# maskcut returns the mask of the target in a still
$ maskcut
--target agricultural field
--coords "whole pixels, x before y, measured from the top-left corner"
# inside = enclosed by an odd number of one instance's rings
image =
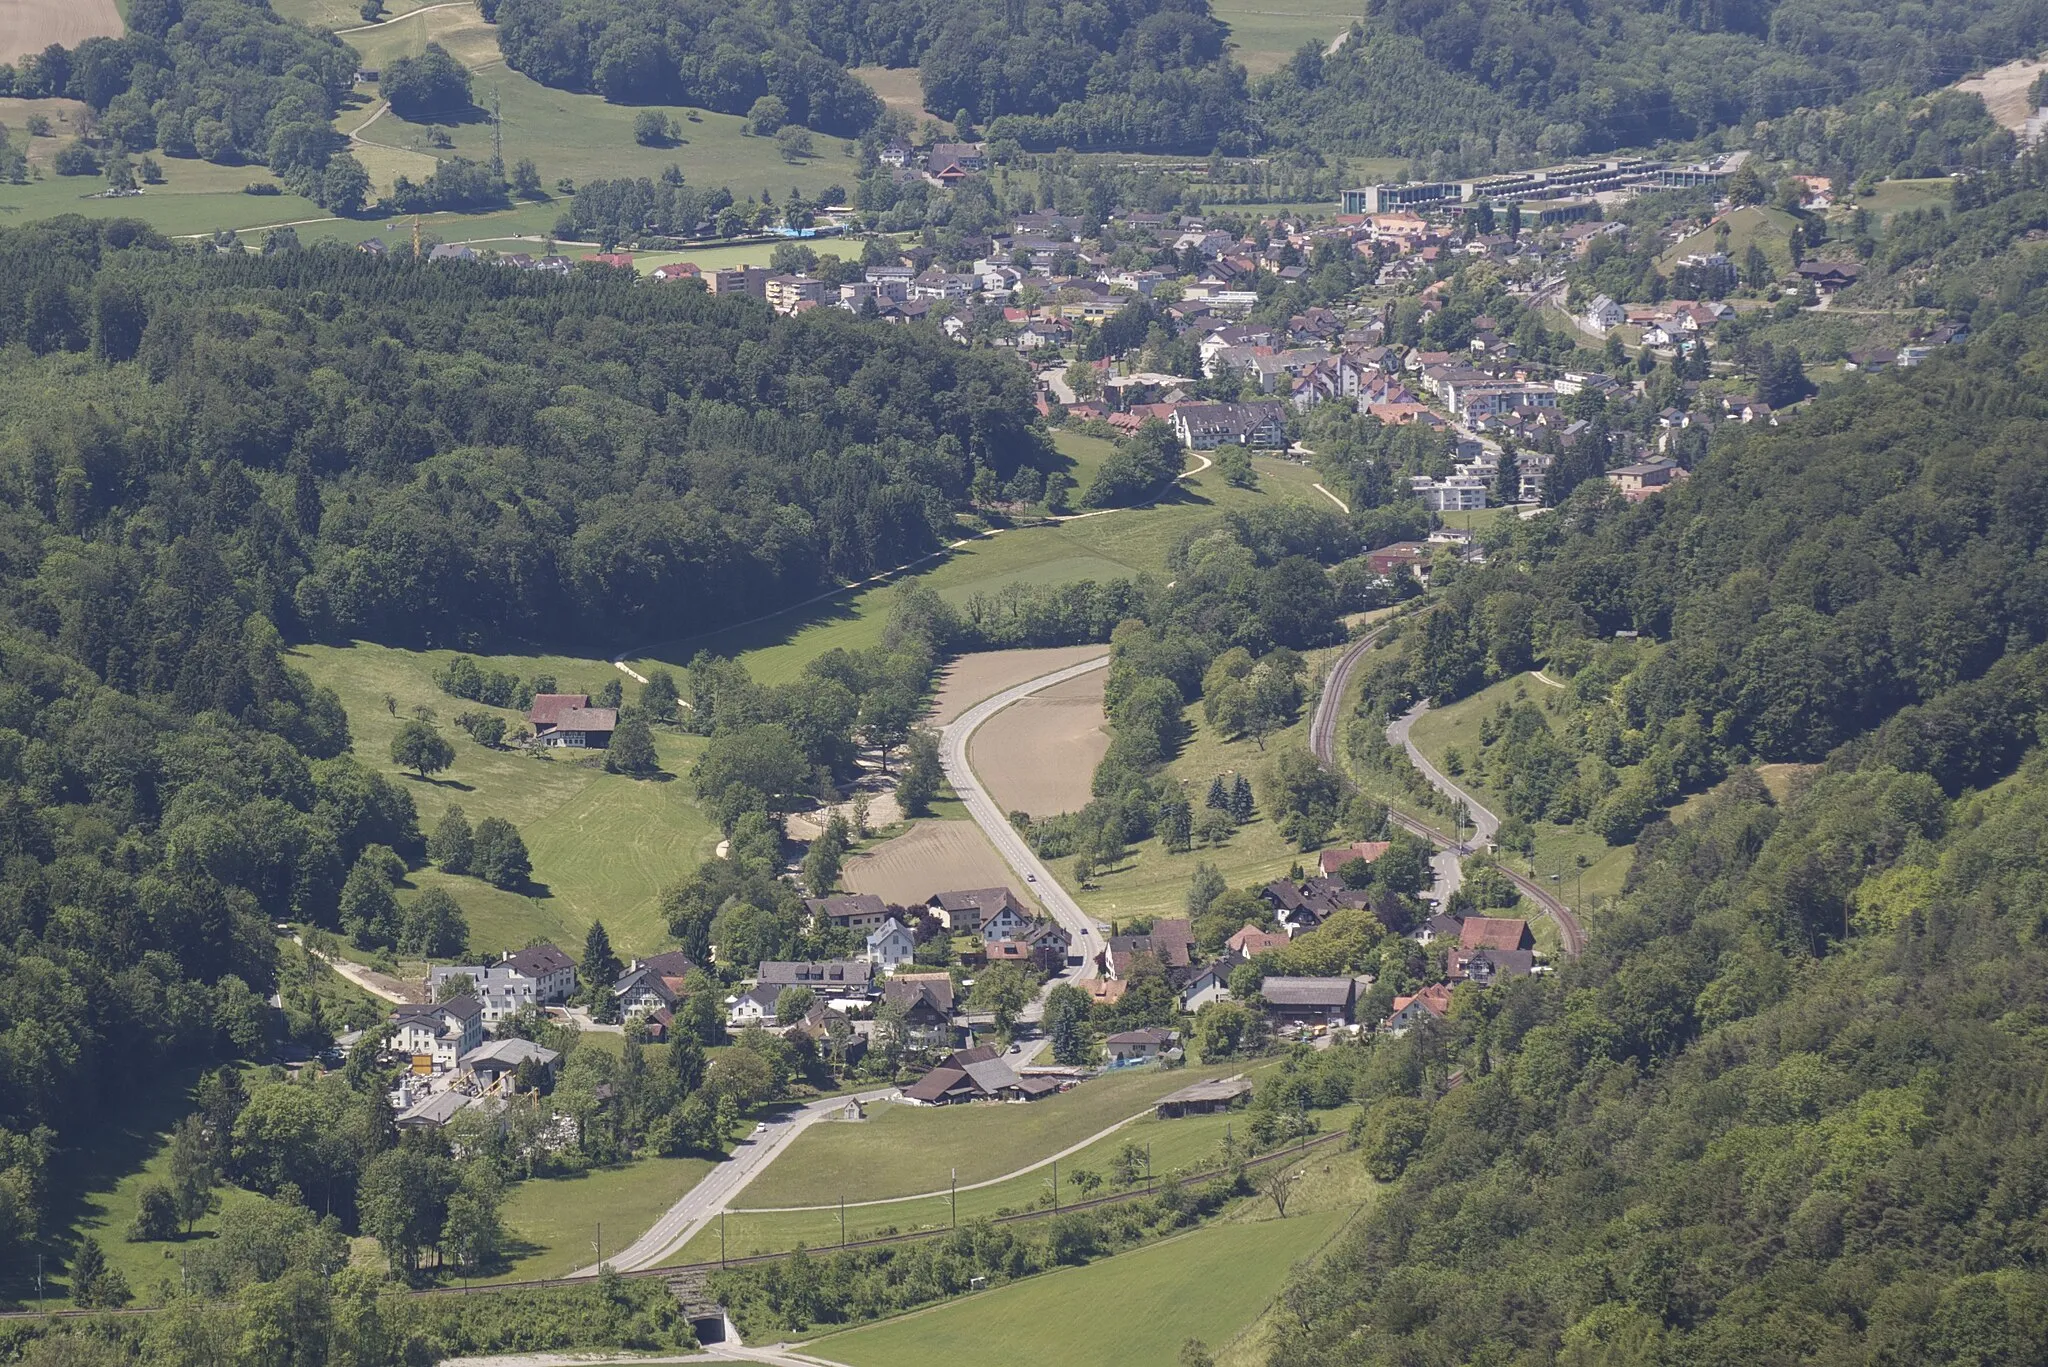
[[[801,1243],[813,1250],[886,1234],[944,1228],[954,1220],[954,1195],[942,1188],[938,1192],[874,1204],[856,1191],[843,1212],[831,1205],[805,1210],[769,1211],[754,1209],[751,1188],[740,1197],[741,1207],[729,1212],[724,1226],[727,1257],[787,1251]],[[1095,1194],[1114,1192],[1108,1180],[1113,1160],[1128,1144],[1148,1153],[1154,1177],[1211,1170],[1221,1164],[1225,1135],[1235,1133],[1241,1145],[1242,1115],[1228,1114],[1160,1120],[1148,1113],[1058,1160],[1062,1205],[1081,1198],[1071,1179],[1079,1171],[1105,1179]],[[1053,1170],[1048,1157],[1032,1170],[986,1186],[970,1186],[957,1192],[957,1219],[963,1222],[1046,1206]],[[706,1230],[672,1258],[673,1263],[707,1261],[718,1256],[718,1229]],[[1351,1111],[1314,1113],[1326,1131],[1349,1124]]]
[[[70,49],[91,36],[119,37],[126,31],[116,0],[9,0],[0,6],[0,63],[12,64],[22,56],[38,53],[53,43]]]
[[[1008,886],[1028,903],[1036,901],[976,825],[963,819],[933,819],[914,822],[910,829],[846,860],[840,883],[849,891],[871,893],[897,905],[914,905],[943,890]],[[944,816],[935,803],[935,813]]]
[[[1480,754],[1479,724],[1502,703],[1526,699],[1552,713],[1562,695],[1530,673],[1503,680],[1451,706],[1426,712],[1412,728],[1411,738],[1431,762],[1446,770],[1447,752],[1458,749],[1467,772],[1452,777],[1497,816],[1503,814],[1501,793],[1470,767]],[[1561,875],[1556,885],[1557,894],[1571,907],[1617,896],[1632,858],[1633,846],[1609,847],[1598,834],[1576,827],[1537,821],[1534,859],[1520,862],[1531,875],[1547,880],[1552,873]],[[1540,936],[1549,925],[1546,920],[1531,924]]]
[[[1039,692],[1004,709],[979,727],[969,743],[969,762],[1004,812],[1024,811],[1038,817],[1081,809],[1090,800],[1092,775],[1110,745],[1103,705],[1107,670],[1096,670]]]
[[[1887,180],[1880,183],[1868,194],[1856,199],[1857,206],[1867,209],[1880,224],[1887,222],[1897,213],[1907,210],[1922,210],[1935,207],[1947,207],[1952,201],[1953,184],[1947,177],[1939,178]]]
[[[864,1122],[820,1123],[807,1129],[744,1193],[749,1208],[824,1205],[852,1193],[863,1199],[886,1199],[946,1190],[954,1172],[963,1184],[1004,1176],[1094,1135],[1150,1106],[1157,1098],[1203,1078],[1227,1076],[1241,1069],[1233,1065],[1212,1065],[1170,1070],[1148,1067],[1128,1069],[1091,1080],[1065,1093],[1025,1106],[958,1106],[933,1108],[876,1103]]]
[[[1277,71],[1305,43],[1313,42],[1325,49],[1359,17],[1359,6],[1346,0],[1218,0],[1212,7],[1213,16],[1229,25],[1237,57],[1254,77]]]
[[[518,825],[532,857],[534,883],[525,894],[498,890],[478,880],[424,868],[411,876],[419,886],[442,885],[455,896],[470,921],[472,945],[482,951],[521,946],[538,935],[573,949],[594,919],[603,919],[621,954],[649,953],[666,945],[667,933],[658,911],[658,893],[711,854],[717,839],[716,827],[692,800],[686,775],[703,741],[657,728],[656,747],[668,779],[640,780],[602,773],[595,756],[541,758],[512,749],[488,750],[473,743],[451,724],[461,710],[493,710],[443,694],[433,679],[454,651],[410,652],[359,642],[348,647],[306,646],[294,652],[293,663],[339,694],[349,715],[357,759],[397,780],[412,795],[427,831],[451,805],[461,805],[472,822],[494,814]],[[455,765],[430,781],[400,771],[389,761],[389,742],[417,705],[432,708],[457,749]],[[538,671],[553,673],[563,691],[596,691],[618,674],[604,661],[549,656],[484,658],[483,665],[529,676]],[[518,713],[496,709],[512,725],[524,720]]]
[[[608,1168],[568,1176],[533,1179],[513,1185],[502,1210],[511,1265],[494,1280],[520,1280],[561,1276],[593,1262],[600,1228],[604,1250],[618,1251],[646,1232],[659,1217],[716,1166],[711,1159],[646,1157]]]
[[[928,721],[941,726],[950,723],[980,701],[1006,689],[1105,653],[1106,645],[1081,645],[1077,646],[978,652],[957,657],[941,669]]]
[[[920,71],[916,68],[891,68],[872,66],[851,68],[851,73],[870,86],[888,109],[899,112],[911,119],[920,128],[926,119],[933,119],[949,132],[952,126],[945,118],[936,118],[924,110]]]
[[[1280,1289],[1292,1264],[1316,1252],[1345,1223],[1346,1211],[1323,1210],[1281,1219],[1216,1224],[1079,1268],[1061,1269],[877,1324],[830,1335],[805,1345],[810,1353],[855,1367],[906,1367],[973,1362],[982,1367],[1034,1367],[1053,1361],[1068,1367],[1161,1367],[1176,1362],[1187,1338],[1221,1345],[1253,1323]],[[1085,1307],[1114,1308],[1114,1313],[1089,1313]]]

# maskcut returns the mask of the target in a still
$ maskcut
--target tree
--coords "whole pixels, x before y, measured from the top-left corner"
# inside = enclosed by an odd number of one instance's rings
[[[650,671],[639,695],[639,709],[652,722],[671,723],[677,720],[680,702],[680,696],[672,673],[665,668],[657,667]]]
[[[1235,777],[1230,795],[1229,812],[1236,824],[1242,825],[1252,820],[1256,812],[1251,784],[1246,775],[1240,773]]]
[[[648,722],[641,715],[628,715],[619,722],[606,753],[604,764],[608,772],[644,777],[661,772]]]
[[[358,1197],[361,1227],[381,1244],[393,1273],[417,1271],[422,1250],[437,1243],[446,1224],[449,1202],[459,1180],[448,1157],[420,1147],[402,1145],[376,1155],[363,1170]]]
[[[104,1253],[97,1241],[89,1237],[81,1240],[75,1253],[70,1273],[71,1294],[73,1302],[83,1308],[116,1308],[131,1298],[125,1277],[107,1265]]]
[[[137,1213],[127,1232],[127,1240],[134,1242],[162,1241],[173,1238],[179,1231],[179,1214],[176,1199],[170,1187],[161,1181],[144,1184],[138,1194]]]
[[[909,732],[907,754],[896,791],[899,803],[906,814],[913,816],[927,816],[943,775],[937,734],[927,728],[917,727]]]
[[[445,889],[429,887],[418,894],[403,910],[400,917],[397,947],[400,953],[429,958],[450,958],[462,956],[468,946],[468,927],[459,905]]]
[[[505,719],[492,714],[484,714],[474,718],[469,724],[467,729],[475,742],[487,748],[497,748],[501,745],[507,730]]]
[[[1424,1104],[1413,1099],[1396,1097],[1379,1101],[1361,1115],[1355,1124],[1358,1147],[1371,1174],[1380,1181],[1392,1181],[1399,1177],[1414,1154],[1420,1150],[1428,1129],[1428,1110]]]
[[[613,949],[609,936],[601,920],[594,920],[587,932],[579,972],[590,1000],[595,1003],[601,994],[608,997],[622,970],[622,965]]]
[[[423,779],[450,767],[455,759],[453,746],[426,721],[415,718],[405,722],[390,744],[391,761],[400,767],[412,769]]]
[[[1196,1017],[1193,1038],[1203,1063],[1234,1056],[1255,1034],[1256,1020],[1249,1008],[1235,1001],[1213,1001],[1203,1005]]]
[[[527,850],[516,828],[503,818],[488,817],[477,823],[474,831],[471,872],[495,886],[506,889],[514,889],[525,885],[531,872],[531,863]]]
[[[1260,1181],[1260,1191],[1274,1202],[1277,1216],[1284,1219],[1286,1207],[1294,1186],[1301,1176],[1300,1171],[1290,1170],[1284,1163],[1274,1165]]]
[[[177,1214],[188,1234],[197,1220],[213,1209],[216,1203],[214,1191],[218,1178],[215,1140],[209,1137],[207,1122],[201,1114],[192,1114],[180,1121],[174,1132],[168,1160],[169,1184]]]
[[[1198,863],[1191,878],[1185,904],[1188,916],[1193,919],[1207,912],[1213,903],[1229,889],[1227,883],[1215,865],[1206,860]]]
[[[788,163],[797,164],[814,156],[814,147],[811,132],[796,125],[784,125],[775,135],[779,155]]]
[[[707,1065],[705,1052],[701,1040],[694,1032],[678,1030],[672,1034],[669,1046],[669,1061],[676,1077],[680,1092],[686,1095],[696,1091],[703,1083]]]
[[[371,182],[367,171],[353,155],[344,152],[331,156],[320,176],[318,200],[329,210],[344,217],[360,213],[367,201],[371,187]]]
[[[675,140],[675,128],[672,119],[663,112],[649,109],[640,111],[635,117],[633,127],[634,140],[642,146],[663,147],[671,145]]]
[[[1072,984],[1060,983],[1048,993],[1041,1025],[1050,1043],[1055,1061],[1063,1066],[1085,1066],[1093,1052],[1087,1025],[1091,1004],[1086,993]]]
[[[809,986],[793,985],[785,988],[778,994],[775,1007],[776,1022],[778,1026],[794,1025],[804,1020],[816,1003],[816,994]]]
[[[536,163],[531,158],[523,158],[515,163],[512,174],[512,185],[515,194],[522,198],[529,199],[539,199],[543,192],[542,183]]]
[[[429,42],[419,57],[401,57],[383,66],[379,86],[380,93],[400,117],[415,121],[434,113],[461,111],[470,107],[472,100],[470,73],[438,43]]]
[[[342,927],[360,946],[392,946],[396,942],[400,923],[399,910],[390,879],[374,859],[361,857],[351,869],[341,890],[339,908]]]
[[[451,874],[463,874],[470,871],[474,852],[474,834],[461,805],[451,805],[436,826],[426,845],[427,857]]]
[[[996,1029],[1005,1039],[1009,1036],[1017,1014],[1032,997],[1033,984],[1022,968],[1012,963],[998,963],[986,969],[976,978],[969,1000],[973,1008],[990,1012],[994,1016]]]
[[[789,119],[788,105],[780,98],[771,94],[757,98],[747,114],[748,131],[760,136],[774,135]]]

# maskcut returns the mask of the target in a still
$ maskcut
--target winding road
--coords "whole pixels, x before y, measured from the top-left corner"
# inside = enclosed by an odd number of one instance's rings
[[[1399,812],[1389,811],[1393,823],[1436,844],[1440,851],[1431,861],[1438,875],[1433,895],[1444,901],[1462,885],[1461,861],[1496,835],[1500,825],[1498,817],[1439,771],[1412,741],[1410,733],[1415,722],[1429,706],[1424,701],[1391,723],[1386,730],[1389,742],[1403,747],[1410,761],[1440,793],[1464,804],[1476,828],[1473,844],[1458,840]],[[1310,748],[1322,764],[1348,779],[1337,757],[1337,731],[1342,712],[1342,701],[1352,675],[1368,650],[1380,640],[1387,627],[1383,626],[1360,638],[1334,663],[1325,680],[1310,727]],[[1583,951],[1584,932],[1574,912],[1534,880],[1502,864],[1501,871],[1557,924],[1562,952],[1575,957]]]
[[[1020,1015],[1021,1020],[1037,1021],[1042,1015],[1044,997],[1056,984],[1077,982],[1094,975],[1096,956],[1107,948],[1095,918],[1087,914],[1038,858],[975,776],[968,759],[968,743],[976,730],[1003,709],[1043,690],[1108,666],[1107,654],[1021,683],[980,702],[941,730],[941,756],[945,777],[991,844],[1023,881],[1026,888],[1069,933],[1072,945],[1070,953],[1081,956],[1081,966],[1065,968],[1049,980],[1038,996]]]

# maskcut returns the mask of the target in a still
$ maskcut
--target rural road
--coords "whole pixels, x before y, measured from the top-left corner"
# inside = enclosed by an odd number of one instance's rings
[[[1490,842],[1499,831],[1499,818],[1437,769],[1412,741],[1410,733],[1415,722],[1430,706],[1425,700],[1387,726],[1388,741],[1403,746],[1409,759],[1440,793],[1464,804],[1475,826],[1474,844],[1451,846],[1459,854],[1471,854],[1479,842]],[[1498,867],[1522,892],[1544,909],[1558,928],[1564,953],[1575,957],[1583,951],[1584,933],[1574,913],[1535,881],[1502,864]],[[1404,818],[1401,823],[1441,841],[1441,835]]]
[[[1046,991],[1056,984],[1093,976],[1096,955],[1107,948],[1096,922],[1056,880],[978,781],[968,761],[968,742],[976,730],[998,712],[1042,690],[1108,666],[1107,654],[1011,687],[979,703],[942,729],[941,754],[945,776],[991,844],[1023,881],[1025,887],[1072,936],[1072,951],[1084,960],[1079,968],[1066,968],[1047,982]],[[1033,1022],[1042,1016],[1043,991],[1019,1017]]]
[[[806,1128],[843,1107],[848,1098],[842,1095],[812,1102],[772,1124],[767,1132],[743,1137],[728,1159],[715,1167],[635,1241],[602,1261],[617,1271],[633,1271],[656,1266],[709,1226],[737,1195]],[[892,1096],[897,1089],[890,1087],[857,1094],[857,1099],[865,1104]],[[600,1268],[594,1264],[569,1273],[570,1277],[595,1277]]]

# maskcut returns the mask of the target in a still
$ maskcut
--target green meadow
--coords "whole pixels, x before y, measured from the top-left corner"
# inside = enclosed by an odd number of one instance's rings
[[[481,952],[518,947],[539,936],[574,950],[592,921],[602,919],[621,953],[646,953],[665,947],[667,930],[658,912],[658,894],[714,851],[718,831],[690,796],[687,773],[703,741],[658,727],[657,748],[667,779],[639,780],[604,773],[596,756],[483,748],[452,725],[457,712],[490,708],[442,694],[433,677],[455,651],[411,652],[361,642],[348,647],[306,646],[294,652],[293,663],[339,694],[349,715],[357,759],[401,784],[417,804],[423,829],[429,831],[451,805],[461,805],[472,823],[484,816],[499,816],[519,827],[533,861],[533,884],[526,894],[499,890],[475,878],[451,876],[430,868],[413,874],[415,884],[444,886],[460,902],[470,923],[472,947]],[[454,766],[429,781],[400,770],[388,758],[391,739],[419,705],[433,709],[440,729],[457,748]],[[553,656],[496,656],[481,663],[520,674],[553,673],[561,690],[595,692],[613,677],[636,689],[606,662]],[[524,720],[520,713],[497,710],[512,725]]]

